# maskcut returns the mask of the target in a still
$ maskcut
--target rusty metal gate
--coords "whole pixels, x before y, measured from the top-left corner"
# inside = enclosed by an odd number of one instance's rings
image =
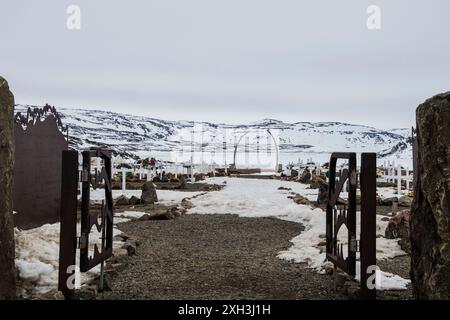
[[[103,269],[104,261],[112,256],[113,246],[113,206],[111,182],[111,151],[102,149],[93,149],[82,152],[83,161],[81,170],[79,173],[78,151],[63,151],[62,182],[61,214],[59,273],[58,289],[63,292],[66,299],[74,299],[75,288],[74,281],[76,277],[76,272],[85,272],[100,264],[101,268],[100,281],[100,291],[103,284]],[[91,209],[90,192],[91,186],[94,190],[100,187],[104,187],[105,195],[99,210]],[[80,236],[77,238],[77,198],[79,181],[82,183],[81,198],[81,219]],[[93,172],[91,164],[93,158],[100,158],[102,165],[99,171],[97,167]],[[96,244],[90,236],[94,228],[101,235],[95,240],[101,240]],[[77,247],[80,251],[80,265],[76,267],[76,253]]]
[[[362,153],[361,158],[360,180],[361,202],[360,240],[357,240],[357,201],[356,194],[358,183],[358,178],[356,153],[332,153],[330,160],[330,171],[328,197],[326,215],[326,256],[334,265],[352,277],[356,277],[357,257],[357,251],[360,255],[361,294],[364,299],[376,299],[376,289],[370,289],[368,283],[370,266],[376,266],[376,153]],[[347,161],[349,167],[342,170],[338,180],[336,182],[337,177],[336,166],[339,159]],[[348,229],[347,245],[339,241],[338,235],[343,225]],[[347,204],[339,204],[339,197],[346,183],[348,187],[348,197]]]

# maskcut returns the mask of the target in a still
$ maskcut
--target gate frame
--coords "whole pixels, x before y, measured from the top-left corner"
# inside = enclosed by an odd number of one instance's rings
[[[93,149],[82,152],[83,158],[83,166],[81,175],[82,187],[81,220],[80,255],[80,272],[86,272],[112,256],[113,248],[113,211],[112,188],[111,184],[112,178],[112,163],[111,161],[112,151],[103,149]],[[107,203],[102,203],[101,224],[98,224],[98,215],[90,213],[90,189],[91,185],[96,189],[102,180],[104,181],[105,197]],[[95,225],[98,231],[102,230],[102,250],[98,251],[97,245],[94,245],[94,253],[93,257],[89,257],[89,236],[91,229]],[[100,158],[105,162],[100,173],[96,171],[93,177],[91,173],[91,158],[95,157]]]
[[[356,236],[356,188],[357,184],[356,177],[356,153],[332,153],[330,160],[330,171],[326,217],[326,255],[328,260],[351,276],[355,276],[356,272],[356,253],[357,249]],[[346,259],[343,258],[342,245],[339,249],[337,242],[337,236],[342,225],[346,225],[348,232],[348,250]],[[349,179],[348,188],[349,186],[348,197],[348,207],[345,206],[338,214],[336,203],[345,183]],[[337,186],[336,183],[336,165],[338,159],[345,159],[349,161],[349,168],[342,171]]]
[[[99,289],[103,290],[104,261],[112,256],[113,248],[113,207],[111,181],[111,159],[112,151],[94,148],[83,152],[83,164],[81,176],[78,167],[78,152],[73,150],[64,150],[62,156],[62,168],[60,228],[59,272],[58,279],[58,288],[67,300],[75,299],[75,284],[70,282],[76,281],[77,272],[86,272],[101,263],[101,268]],[[101,223],[98,225],[98,213],[90,214],[90,190],[91,184],[95,189],[100,186],[101,181],[104,181],[106,204],[102,203],[101,216]],[[95,244],[93,257],[89,257],[89,234],[93,226],[96,226],[98,231],[102,231],[102,237],[101,252]],[[82,181],[81,228],[81,236],[77,238],[77,206],[78,181]],[[92,157],[101,157],[105,163],[100,172],[91,173],[91,161]],[[80,248],[80,267],[76,265],[76,249]]]
[[[356,160],[356,153],[332,153],[330,160],[330,174],[328,196],[326,215],[326,253],[327,259],[333,263],[336,271],[336,266],[354,278],[356,274],[356,253],[360,251],[360,278],[361,288],[360,293],[361,298],[369,300],[376,299],[376,287],[370,289],[368,281],[371,275],[368,272],[370,266],[376,266],[376,153],[361,153],[361,160],[360,181],[361,199],[360,241],[356,240],[356,191],[358,183],[357,179]],[[346,260],[343,257],[343,248],[338,246],[337,241],[337,237],[339,230],[342,225],[346,225],[348,232],[348,252]],[[344,185],[347,180],[349,180],[348,203],[348,208],[344,207],[338,214],[336,203]],[[347,159],[349,162],[349,168],[343,170],[336,186],[336,164],[338,159]],[[377,268],[374,268],[375,276],[376,277]]]

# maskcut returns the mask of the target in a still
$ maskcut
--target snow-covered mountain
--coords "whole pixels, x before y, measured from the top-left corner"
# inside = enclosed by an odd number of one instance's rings
[[[286,163],[302,157],[322,161],[328,159],[331,152],[338,151],[377,152],[380,159],[396,159],[409,161],[411,154],[410,129],[381,130],[372,127],[336,122],[323,122],[315,123],[305,122],[287,123],[272,119],[265,119],[248,124],[234,125],[187,121],[172,121],[105,111],[58,108],[63,124],[68,126],[71,145],[78,150],[94,146],[104,146],[112,149],[123,157],[134,158],[155,155],[169,160],[167,155],[171,153],[192,150],[213,153],[223,152],[224,148],[232,154],[235,144],[239,145],[238,150],[254,152],[267,149],[273,140],[277,142],[280,152],[281,161]],[[25,111],[29,106],[17,105],[15,111]]]

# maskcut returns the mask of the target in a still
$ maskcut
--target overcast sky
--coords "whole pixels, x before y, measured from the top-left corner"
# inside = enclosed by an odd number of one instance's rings
[[[343,121],[385,128],[411,126],[414,122],[414,112],[417,105],[436,93],[450,90],[450,1],[446,0],[310,0],[161,0],[157,1],[49,0],[2,0],[0,6],[0,74],[8,80],[17,104],[49,104],[56,106],[108,110],[166,119],[240,123],[246,123],[265,118],[274,118],[290,122],[305,121]],[[368,30],[366,8],[373,3],[381,8],[381,30]],[[66,9],[72,3],[81,8],[81,30],[68,30]]]

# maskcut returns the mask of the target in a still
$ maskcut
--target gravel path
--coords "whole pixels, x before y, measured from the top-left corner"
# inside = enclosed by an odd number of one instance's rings
[[[160,221],[137,221],[120,224],[119,228],[124,232],[138,238],[141,242],[136,255],[130,258],[127,268],[112,280],[113,291],[102,294],[97,298],[112,299],[345,299],[342,293],[333,292],[332,276],[321,275],[304,268],[301,264],[292,263],[277,258],[277,252],[287,249],[290,245],[289,240],[303,231],[300,224],[271,218],[244,218],[233,215],[202,215],[188,214],[174,220]]]

